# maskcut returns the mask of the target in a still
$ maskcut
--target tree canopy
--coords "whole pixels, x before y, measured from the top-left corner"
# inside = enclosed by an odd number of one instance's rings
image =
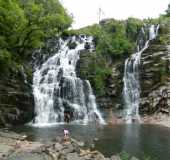
[[[4,50],[16,55],[24,56],[26,50],[28,50],[39,47],[42,47],[45,40],[53,36],[58,35],[70,26],[72,22],[72,19],[67,13],[58,0],[20,0],[0,0],[0,49],[2,54]]]

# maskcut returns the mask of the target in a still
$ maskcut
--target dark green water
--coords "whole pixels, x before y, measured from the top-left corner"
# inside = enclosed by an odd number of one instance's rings
[[[70,131],[72,137],[79,140],[84,141],[89,145],[95,142],[95,148],[101,152],[106,156],[110,156],[117,153],[124,151],[139,158],[142,158],[148,156],[155,160],[170,160],[170,129],[165,127],[153,125],[115,125],[111,126],[105,125],[107,126],[85,125],[61,125],[45,128],[35,128],[27,126],[17,127],[13,130],[20,133],[26,133],[29,137],[30,140],[35,140],[47,142],[52,141],[57,136],[63,136],[63,129],[66,128]],[[98,141],[93,142],[94,138],[98,138]]]

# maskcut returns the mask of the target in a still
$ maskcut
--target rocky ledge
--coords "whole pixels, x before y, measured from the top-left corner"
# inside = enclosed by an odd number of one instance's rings
[[[121,160],[121,157],[118,155],[110,157],[112,158],[107,158],[101,153],[97,151],[93,151],[89,149],[83,149],[84,145],[84,143],[71,139],[67,140],[66,142],[59,138],[56,139],[55,142],[51,142],[50,144],[43,144],[39,142],[31,142],[26,140],[25,137],[27,136],[22,136],[17,134],[13,132],[5,131],[0,130],[0,159],[3,160],[55,160]],[[138,160],[138,159],[134,157],[131,157],[127,160]]]

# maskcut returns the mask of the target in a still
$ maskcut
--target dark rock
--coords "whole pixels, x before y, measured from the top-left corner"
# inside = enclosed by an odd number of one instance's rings
[[[90,49],[91,47],[89,43],[87,42],[84,47],[86,50]]]
[[[77,45],[77,43],[75,42],[71,42],[71,40],[69,44],[68,42],[68,45],[69,49],[75,49]]]
[[[11,71],[11,74],[0,78],[0,116],[1,114],[0,122],[0,126],[4,127],[5,126],[20,124],[23,124],[28,122],[31,121],[34,115],[34,99],[32,93],[31,80],[32,82],[32,76],[23,76],[22,77],[23,71],[25,75],[30,70],[29,66],[27,66],[24,71],[24,67],[20,67],[22,68],[21,72],[20,70],[16,71]],[[24,78],[28,77],[27,78],[27,79]]]

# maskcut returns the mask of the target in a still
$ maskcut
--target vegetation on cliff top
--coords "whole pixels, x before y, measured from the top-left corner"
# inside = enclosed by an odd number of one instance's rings
[[[23,58],[27,57],[32,49],[38,48],[43,46],[44,42],[49,38],[55,35],[59,35],[61,33],[71,25],[72,19],[67,13],[58,0],[47,0],[49,1],[39,0],[0,0],[0,67],[1,71],[10,67],[10,66],[14,66],[14,62],[20,64]]]
[[[74,35],[83,34],[90,35],[94,36],[95,40],[96,48],[96,52],[104,56],[108,56],[114,58],[121,57],[119,56],[125,55],[127,56],[133,52],[136,45],[136,42],[137,36],[141,28],[144,24],[143,21],[135,18],[130,18],[124,21],[121,21],[113,19],[109,19],[103,20],[98,24],[94,24],[94,25],[79,29],[80,30],[72,30],[67,33],[70,35]]]

